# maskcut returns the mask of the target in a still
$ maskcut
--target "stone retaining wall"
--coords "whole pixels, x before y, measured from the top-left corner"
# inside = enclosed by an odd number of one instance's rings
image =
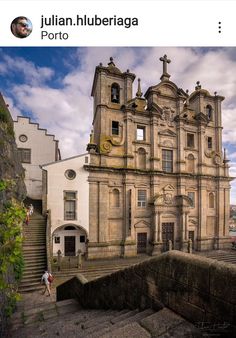
[[[57,300],[61,300],[69,298],[77,298],[83,307],[88,308],[110,308],[117,309],[128,308],[132,309],[153,307],[155,309],[160,309],[163,305],[168,307],[192,322],[215,322],[219,323],[226,322],[236,325],[236,266],[220,262],[210,259],[177,251],[170,251],[149,260],[90,282],[88,282],[80,275],[57,287]]]

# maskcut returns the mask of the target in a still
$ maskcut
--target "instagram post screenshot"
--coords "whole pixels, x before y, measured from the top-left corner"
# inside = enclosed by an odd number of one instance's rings
[[[236,1],[194,0],[114,0],[26,1],[0,0],[0,338],[47,338],[62,337],[75,338],[228,337],[236,337],[236,179],[236,53],[235,24]]]

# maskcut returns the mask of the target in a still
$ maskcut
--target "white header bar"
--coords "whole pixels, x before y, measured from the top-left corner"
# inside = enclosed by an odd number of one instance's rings
[[[236,46],[235,36],[236,28],[235,14],[236,10],[236,1],[188,1],[184,0],[166,1],[136,1],[130,0],[124,1],[50,1],[0,1],[0,20],[1,24],[0,35],[0,46]],[[10,27],[13,20],[21,15],[26,17],[32,22],[32,33],[26,38],[16,38],[11,32]]]

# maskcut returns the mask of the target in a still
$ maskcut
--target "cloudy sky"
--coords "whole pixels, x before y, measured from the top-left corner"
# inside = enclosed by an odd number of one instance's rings
[[[123,71],[129,70],[137,75],[134,85],[134,93],[136,93],[137,85],[137,78],[141,78],[142,91],[145,92],[149,86],[159,83],[162,72],[162,64],[158,59],[166,53],[172,62],[168,67],[168,71],[171,76],[171,80],[184,90],[189,89],[190,94],[194,89],[197,81],[212,94],[216,91],[220,95],[225,97],[222,108],[223,126],[223,141],[228,153],[231,169],[231,176],[236,176],[236,48],[117,48],[113,47],[99,48],[70,48],[66,47],[52,48],[40,47],[28,48],[0,48],[0,89],[14,118],[18,115],[23,115],[31,117],[32,121],[37,122],[50,133],[54,133],[58,140],[63,158],[69,157],[85,151],[89,138],[92,120],[92,107],[91,89],[95,67],[101,62],[106,66],[109,61],[109,57],[113,56],[115,64]],[[231,203],[236,204],[236,181],[232,184],[231,197]]]

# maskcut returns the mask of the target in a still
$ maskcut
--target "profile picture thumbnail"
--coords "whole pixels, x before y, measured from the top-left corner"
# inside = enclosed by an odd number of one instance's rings
[[[32,30],[32,24],[30,20],[26,17],[22,16],[19,16],[14,19],[11,24],[11,31],[14,36],[18,38],[25,38],[29,36],[31,34]]]

